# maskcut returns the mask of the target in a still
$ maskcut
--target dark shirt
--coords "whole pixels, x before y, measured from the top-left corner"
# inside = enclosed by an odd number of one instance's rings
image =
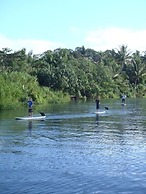
[[[99,105],[100,103],[99,99],[94,100],[96,101],[96,109],[99,109]]]

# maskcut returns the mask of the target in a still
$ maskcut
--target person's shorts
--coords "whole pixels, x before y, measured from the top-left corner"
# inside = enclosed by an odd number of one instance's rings
[[[33,111],[32,107],[31,109],[30,107],[28,110],[29,113],[32,113]]]

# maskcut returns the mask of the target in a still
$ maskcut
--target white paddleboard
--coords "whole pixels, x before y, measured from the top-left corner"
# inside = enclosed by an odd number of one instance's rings
[[[125,106],[126,104],[127,103],[122,103],[122,106]]]
[[[105,111],[96,111],[95,114],[101,114],[105,113]]]
[[[30,116],[28,117],[15,117],[16,120],[45,120],[46,118],[46,116],[31,116],[33,117]]]

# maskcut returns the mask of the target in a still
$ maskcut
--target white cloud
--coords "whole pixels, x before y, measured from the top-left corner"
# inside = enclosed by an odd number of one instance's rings
[[[63,44],[58,42],[54,42],[42,40],[25,39],[11,39],[3,35],[0,35],[0,49],[5,48],[9,48],[13,50],[13,51],[17,51],[22,49],[25,48],[27,52],[31,51],[32,50],[34,54],[41,54],[46,51],[49,50],[55,50],[53,49],[64,47],[64,45]]]
[[[66,42],[63,43],[59,42],[55,42],[46,40],[24,39],[11,39],[5,36],[0,34],[0,49],[5,48],[9,48],[15,51],[25,48],[27,52],[28,52],[32,50],[34,54],[41,54],[44,52],[48,50],[53,50],[59,48],[73,48],[84,45],[86,49],[87,48],[90,48],[99,51],[104,51],[108,49],[118,49],[120,45],[127,45],[129,50],[133,51],[137,50],[141,52],[146,50],[146,30],[133,30],[129,29],[113,28],[98,29],[86,32],[82,30],[75,27],[70,27],[70,29],[69,29],[71,33],[69,36],[69,41],[67,35],[66,38]]]
[[[98,29],[93,31],[89,31],[86,35],[85,40],[85,44],[89,47],[95,50],[99,51],[99,50],[103,51],[109,49],[117,49],[122,45],[127,45],[129,50],[133,51],[137,50],[143,52],[141,51],[146,51],[146,30],[132,30],[128,29],[112,28],[109,28],[105,29]]]

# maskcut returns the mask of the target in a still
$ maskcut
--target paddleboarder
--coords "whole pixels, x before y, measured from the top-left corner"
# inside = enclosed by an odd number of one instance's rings
[[[33,114],[33,103],[32,98],[29,98],[28,102],[27,100],[28,108],[28,112],[29,116],[31,116],[32,118]]]
[[[98,112],[99,108],[100,101],[98,97],[95,101],[96,103],[96,109]]]
[[[125,104],[126,102],[126,95],[122,95],[122,104]]]

